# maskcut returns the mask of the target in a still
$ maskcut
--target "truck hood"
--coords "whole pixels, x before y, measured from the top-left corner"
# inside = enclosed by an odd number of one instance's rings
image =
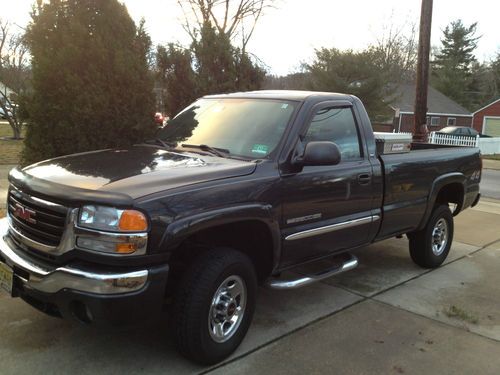
[[[64,200],[71,199],[72,194],[78,196],[78,200],[85,200],[86,195],[92,201],[120,196],[125,199],[127,197],[134,199],[158,192],[182,186],[251,174],[257,165],[253,162],[216,157],[181,151],[169,151],[152,146],[141,145],[125,149],[104,150],[71,155],[48,160],[26,167],[22,171],[13,170],[8,178],[18,187],[36,191],[47,196],[58,196]]]

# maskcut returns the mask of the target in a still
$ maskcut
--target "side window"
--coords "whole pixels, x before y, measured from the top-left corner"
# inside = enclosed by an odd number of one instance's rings
[[[328,107],[328,108],[320,109],[313,118],[305,137],[305,142],[318,141],[328,141],[336,143],[339,146],[343,160],[361,159],[361,151],[358,131],[351,108]]]

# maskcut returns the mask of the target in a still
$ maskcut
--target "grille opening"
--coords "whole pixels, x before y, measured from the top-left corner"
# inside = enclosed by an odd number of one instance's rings
[[[9,239],[11,241],[17,245],[17,247],[25,250],[29,250],[30,254],[43,260],[55,261],[57,259],[55,256],[48,253],[44,252],[41,251],[26,245],[22,243],[16,238],[14,236],[10,236]]]
[[[57,205],[51,205],[50,202],[40,201],[33,199],[29,199],[19,192],[11,189],[8,198],[8,211],[12,226],[23,235],[32,240],[48,246],[58,246],[64,232],[68,208]]]

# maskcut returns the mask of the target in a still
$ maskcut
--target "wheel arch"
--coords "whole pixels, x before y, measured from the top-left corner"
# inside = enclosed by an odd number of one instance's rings
[[[280,232],[278,222],[273,218],[271,205],[246,205],[219,209],[183,218],[172,223],[168,226],[161,244],[171,253],[172,263],[180,259],[189,259],[196,255],[192,254],[193,248],[198,249],[212,247],[229,247],[244,253],[253,261],[260,282],[269,275],[277,266],[281,249]]]
[[[465,193],[465,183],[466,179],[465,175],[459,172],[454,172],[439,176],[433,183],[429,195],[425,213],[419,225],[418,230],[422,229],[426,224],[430,217],[436,204],[441,204],[454,203],[457,205],[453,213],[454,216],[458,214],[462,209],[464,205]]]

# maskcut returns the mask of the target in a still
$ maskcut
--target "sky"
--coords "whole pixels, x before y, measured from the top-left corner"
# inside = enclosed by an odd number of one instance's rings
[[[247,49],[264,62],[270,73],[281,75],[297,71],[302,63],[312,61],[315,48],[326,47],[334,47],[342,49],[362,49],[380,38],[392,23],[397,28],[408,29],[409,25],[419,23],[421,0],[277,0],[276,7],[268,10],[261,18]],[[492,59],[500,49],[500,0],[434,0],[433,23],[431,38],[432,46],[439,46],[443,28],[452,21],[460,18],[467,25],[478,21],[478,34],[482,36],[475,54],[479,61]],[[189,37],[181,26],[183,14],[175,0],[121,0],[127,7],[132,18],[137,22],[144,16],[146,22],[146,26],[155,44],[164,44],[170,42],[189,43]],[[29,22],[29,13],[33,0],[0,0],[0,17],[22,26]]]

